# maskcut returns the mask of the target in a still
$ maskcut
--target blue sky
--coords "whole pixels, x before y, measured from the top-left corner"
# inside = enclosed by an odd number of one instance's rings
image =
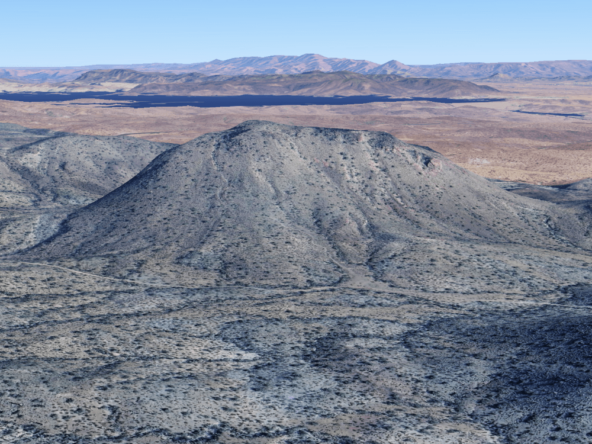
[[[69,66],[163,62],[191,63],[245,56],[294,55],[317,53],[327,56],[370,60],[380,63],[395,59],[407,64],[428,64],[462,62],[500,62],[581,59],[592,60],[592,0],[537,1],[527,0],[468,1],[462,0],[323,1],[301,0],[296,1],[240,0],[199,1],[181,0],[105,0],[94,2],[62,0],[3,0],[0,10],[0,66]]]

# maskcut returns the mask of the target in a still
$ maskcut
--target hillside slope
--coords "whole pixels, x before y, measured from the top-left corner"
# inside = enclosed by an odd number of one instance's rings
[[[523,185],[488,181],[458,167],[428,148],[406,144],[385,133],[288,126],[253,120],[221,133],[209,134],[161,154],[136,177],[93,204],[74,212],[51,239],[23,253],[0,257],[0,341],[3,442],[54,444],[156,443],[327,444],[458,443],[485,444],[589,441],[592,391],[592,317],[591,184],[589,180],[565,186],[530,188],[536,197],[562,201],[554,203],[518,196],[501,189]]]
[[[13,148],[6,152],[4,160],[10,169],[28,183],[42,201],[75,204],[87,204],[103,196],[124,183],[140,171],[156,156],[174,145],[121,136],[88,136],[72,134],[45,139]]]
[[[106,137],[86,136],[35,129],[29,129],[18,125],[0,124],[0,253],[4,254],[30,247],[54,234],[63,218],[76,209],[98,199],[129,180],[146,166],[154,157],[174,145],[162,143],[155,143],[129,137]]]

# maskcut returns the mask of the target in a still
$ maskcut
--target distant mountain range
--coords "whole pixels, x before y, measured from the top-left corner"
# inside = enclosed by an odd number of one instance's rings
[[[125,93],[131,95],[143,94],[188,95],[241,95],[245,94],[260,95],[344,96],[378,94],[405,97],[453,97],[479,95],[487,95],[499,91],[488,86],[479,85],[466,81],[451,79],[408,78],[393,74],[383,75],[371,74],[367,75],[345,71],[327,73],[316,71],[299,74],[248,75],[234,76],[217,75],[207,76],[200,73],[186,73],[182,74],[142,72],[133,70],[116,69],[89,71],[78,78],[74,83],[94,85],[130,83],[138,85]]]
[[[398,61],[393,60],[381,65],[370,61],[341,58],[331,58],[316,54],[306,54],[298,56],[244,57],[191,64],[167,64],[161,63],[126,65],[97,65],[81,67],[47,68],[0,68],[0,78],[14,79],[33,82],[61,82],[70,81],[89,71],[99,69],[132,69],[145,72],[156,72],[183,73],[196,72],[209,75],[295,74],[313,71],[333,72],[346,71],[362,74],[394,74],[410,77],[417,77],[463,79],[483,79],[494,76],[503,76],[507,78],[526,78],[583,77],[592,76],[592,61],[581,60],[532,62],[524,63],[460,63],[429,65],[406,65]]]

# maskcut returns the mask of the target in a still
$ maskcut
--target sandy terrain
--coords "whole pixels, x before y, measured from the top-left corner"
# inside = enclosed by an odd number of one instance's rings
[[[405,141],[429,146],[463,167],[483,176],[507,180],[547,184],[572,182],[590,177],[592,169],[592,83],[580,82],[538,82],[488,83],[506,94],[508,101],[476,104],[445,104],[426,102],[385,103],[339,106],[290,106],[257,108],[239,107],[204,109],[191,107],[132,109],[109,107],[105,101],[94,100],[54,103],[26,103],[0,101],[0,121],[20,124],[25,126],[75,132],[81,134],[112,135],[127,134],[154,141],[183,143],[205,133],[227,129],[247,120],[260,119],[289,124],[386,131]],[[514,110],[531,112],[584,114],[584,118],[518,113]]]

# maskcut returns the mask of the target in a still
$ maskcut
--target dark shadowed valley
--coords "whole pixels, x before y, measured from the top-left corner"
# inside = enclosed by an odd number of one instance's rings
[[[127,136],[91,136],[5,124],[0,127],[0,246],[1,250],[0,419],[3,442],[18,443],[374,443],[493,443],[588,442],[592,435],[590,353],[592,294],[592,192],[589,179],[556,187],[489,180],[460,167],[427,146],[408,143],[385,132],[289,125],[253,120],[179,144],[151,142]]]

